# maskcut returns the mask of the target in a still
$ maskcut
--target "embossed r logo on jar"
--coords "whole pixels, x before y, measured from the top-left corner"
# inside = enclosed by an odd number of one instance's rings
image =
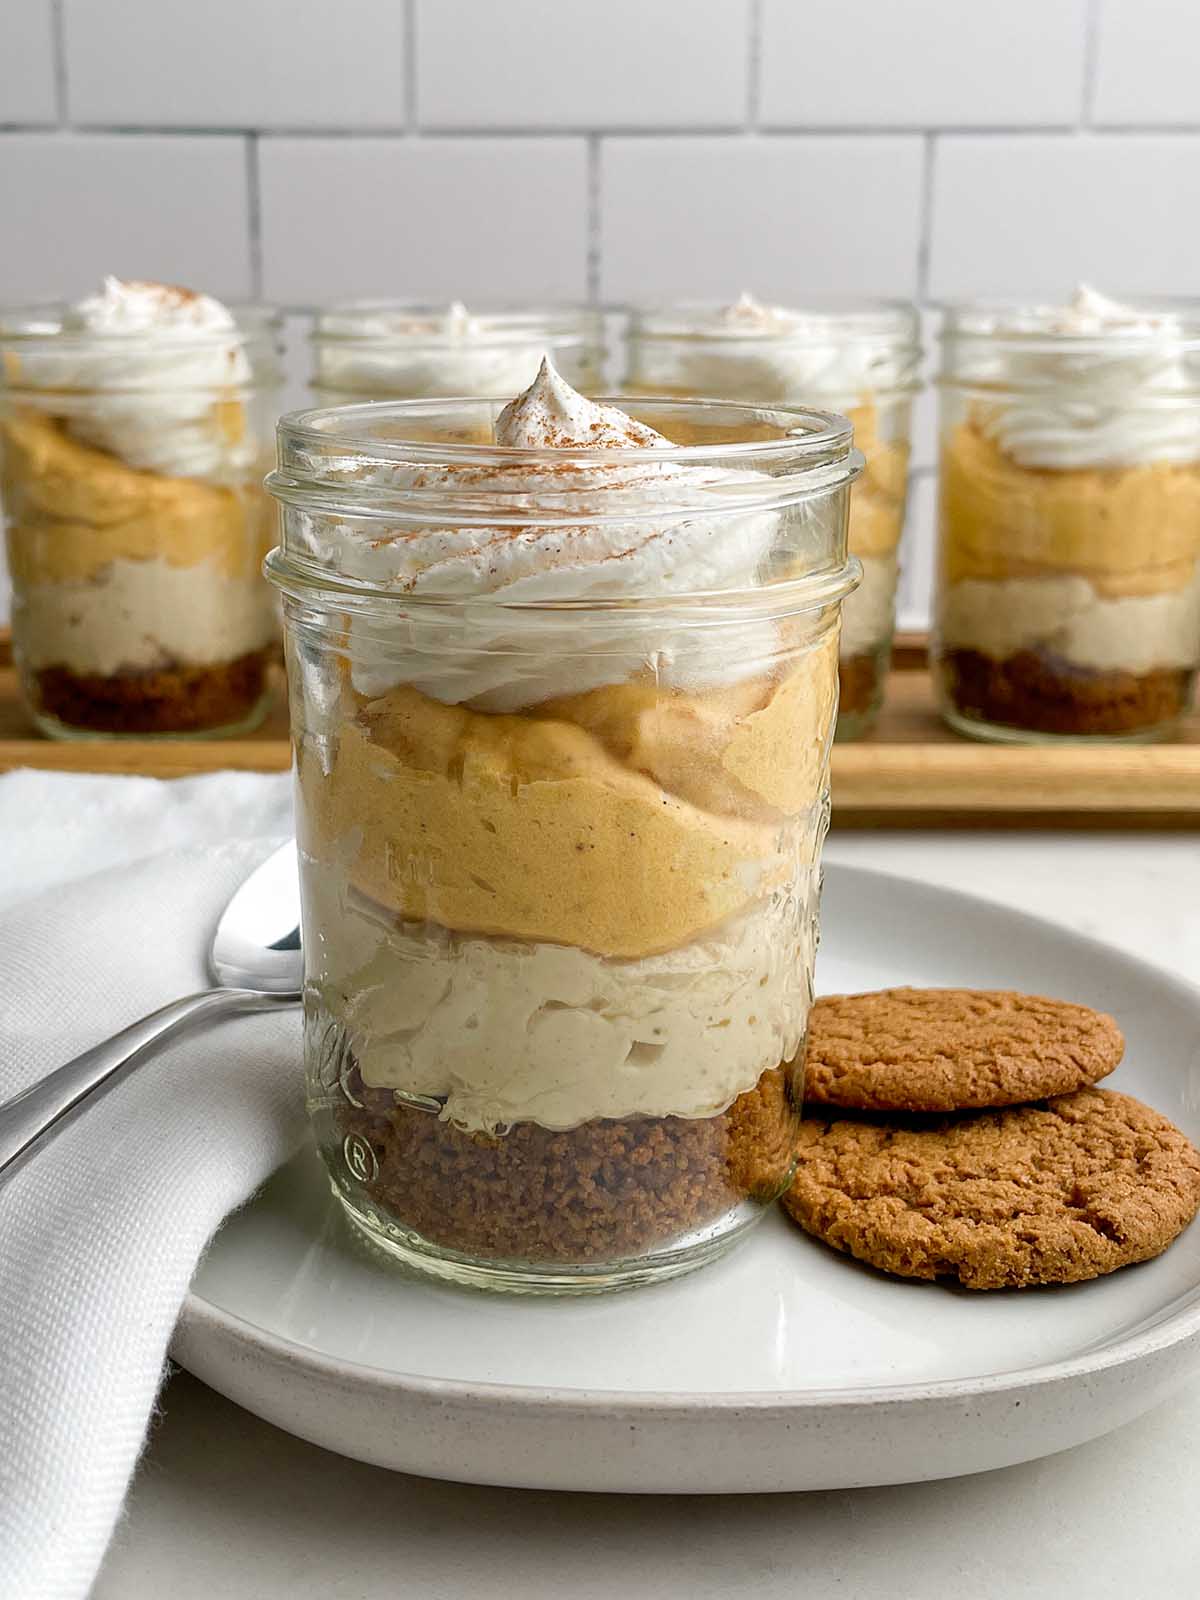
[[[343,1156],[347,1167],[353,1177],[360,1182],[373,1182],[378,1176],[378,1163],[371,1145],[359,1134],[351,1132],[347,1134],[343,1142]]]

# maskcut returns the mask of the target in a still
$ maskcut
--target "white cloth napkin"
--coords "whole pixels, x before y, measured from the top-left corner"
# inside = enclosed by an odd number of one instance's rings
[[[303,1132],[298,1011],[235,1020],[164,1050],[0,1185],[0,1595],[5,1600],[74,1600],[87,1594],[111,1534],[151,1418],[174,1322],[197,1261],[216,1228],[292,1150]],[[91,1044],[170,1000],[209,985],[204,959],[217,918],[240,881],[290,830],[289,779],[229,773],[176,782],[21,772],[0,779],[0,1098],[7,1098]]]

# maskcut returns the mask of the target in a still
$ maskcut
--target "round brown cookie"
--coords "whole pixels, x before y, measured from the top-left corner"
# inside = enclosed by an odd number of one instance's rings
[[[1090,1084],[1113,1070],[1123,1055],[1124,1040],[1114,1018],[1081,1005],[1008,991],[901,988],[817,999],[809,1014],[805,1086],[805,1102],[865,1110],[943,1112],[1010,1105],[1070,1092]]]
[[[800,1226],[830,1245],[889,1273],[915,1278],[955,1277],[967,1288],[990,1289],[1085,1280],[1161,1253],[1200,1209],[1200,1153],[1168,1120],[1136,1100],[1109,1090],[1085,1089],[1047,1102],[904,1127],[848,1117],[830,1121],[806,1119],[801,1129],[799,1170],[783,1204]]]

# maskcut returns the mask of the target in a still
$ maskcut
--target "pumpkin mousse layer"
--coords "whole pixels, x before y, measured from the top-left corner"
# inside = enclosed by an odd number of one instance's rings
[[[1026,467],[1007,456],[978,427],[966,422],[953,430],[944,443],[941,473],[941,512],[944,530],[944,575],[949,584],[966,579],[992,580],[1051,573],[1087,576],[1100,592],[1114,597],[1186,588],[1200,554],[1200,463],[1148,462],[1140,465],[1105,468],[1066,469]]]
[[[835,646],[830,638],[804,656],[779,681],[744,684],[706,698],[630,684],[606,687],[520,715],[491,715],[441,703],[401,686],[362,707],[340,727],[328,775],[302,750],[301,788],[313,853],[339,855],[356,890],[406,920],[432,921],[448,929],[570,944],[606,957],[640,957],[671,949],[736,916],[786,879],[796,860],[795,827],[811,828],[823,774],[823,743],[834,705]]]
[[[176,569],[202,565],[228,578],[256,577],[260,561],[274,541],[274,520],[269,500],[257,482],[230,487],[134,469],[113,456],[71,438],[60,421],[42,412],[19,408],[3,422],[4,461],[3,494],[9,520],[10,558],[14,577],[34,584],[93,579],[113,562],[159,560]]]

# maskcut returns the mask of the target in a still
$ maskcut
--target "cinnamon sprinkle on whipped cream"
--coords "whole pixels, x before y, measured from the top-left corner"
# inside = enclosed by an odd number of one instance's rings
[[[493,435],[497,446],[520,449],[565,448],[612,449],[672,448],[672,441],[617,408],[592,402],[572,388],[558,373],[546,355],[532,384],[499,412]]]

